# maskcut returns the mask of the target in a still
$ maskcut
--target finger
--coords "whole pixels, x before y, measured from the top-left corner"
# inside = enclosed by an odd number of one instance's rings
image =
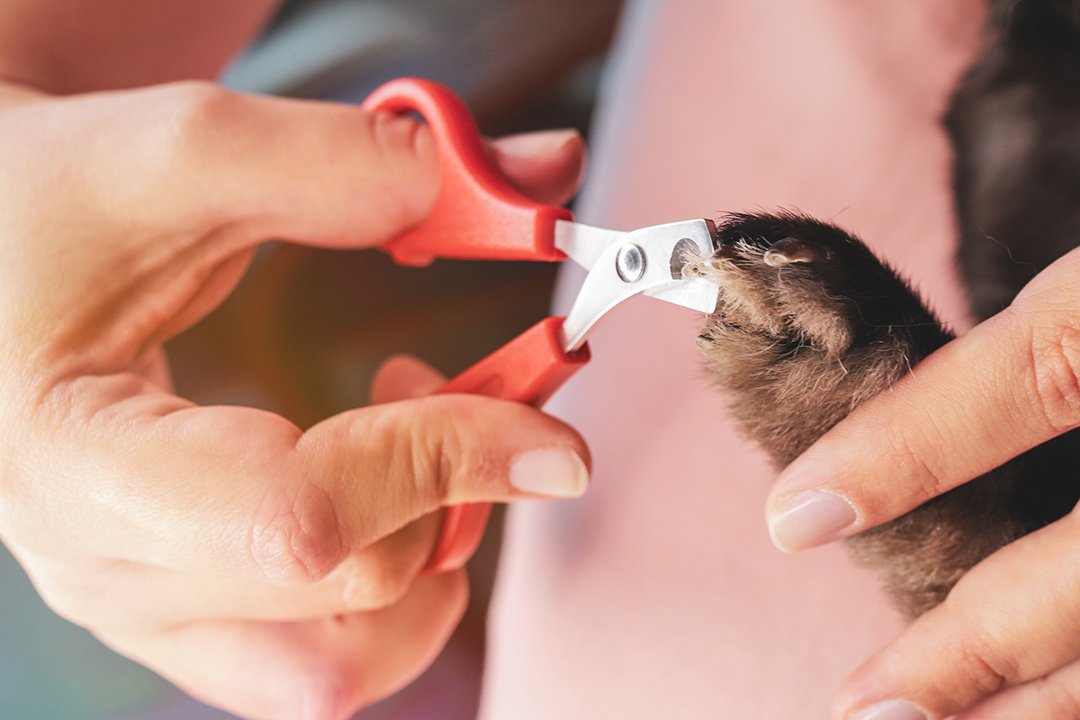
[[[1013,720],[1017,718],[1080,718],[1080,663],[1075,662],[1047,676],[1001,692],[971,710],[956,716],[954,720]]]
[[[389,358],[377,368],[372,384],[371,395],[373,405],[402,400],[423,397],[433,393],[446,383],[446,377],[422,361],[407,355],[397,355]]]
[[[199,575],[131,563],[113,562],[109,570],[99,569],[88,573],[83,561],[73,566],[39,557],[33,564],[39,577],[44,569],[53,569],[37,585],[56,611],[81,625],[93,627],[139,627],[158,630],[178,624],[226,616],[246,620],[296,621],[384,607],[399,600],[429,558],[441,524],[440,512],[418,519],[347,559],[326,577],[310,586],[277,586],[254,582],[232,575]],[[379,403],[427,395],[446,382],[444,376],[416,358],[402,355],[389,358],[376,372],[373,387],[373,402]],[[95,603],[105,586],[112,589],[107,603]],[[147,605],[146,596],[158,598]]]
[[[101,638],[119,652],[144,664],[197,697],[243,717],[271,720],[301,718],[316,720],[345,720],[356,710],[386,696],[408,683],[433,661],[459,621],[467,600],[467,586],[463,572],[422,578],[401,602],[384,610],[302,623],[269,623],[223,622],[196,624],[155,636]]]
[[[341,507],[356,508],[356,513],[341,517],[342,531],[346,536],[379,535],[417,517],[449,505],[543,497],[578,497],[588,486],[588,451],[581,437],[566,424],[522,404],[468,395],[437,395],[343,413],[310,429],[297,445],[297,459],[305,476],[326,478],[328,491]],[[365,478],[387,478],[378,491],[365,487]]]
[[[562,205],[569,201],[579,186],[584,171],[586,154],[584,142],[580,134],[574,130],[554,130],[549,131],[514,135],[495,140],[491,145],[495,162],[506,175],[526,194],[541,202],[556,205]]]
[[[422,361],[407,355],[396,355],[384,361],[376,371],[372,386],[372,403],[378,404],[422,397],[432,394],[446,383],[446,377]],[[428,522],[434,523],[441,530],[444,520],[444,511],[438,510],[413,523]],[[428,559],[434,551],[434,544],[429,547]],[[397,532],[405,532],[410,525]]]
[[[5,517],[5,537],[46,553],[116,558],[175,569],[236,574],[252,579],[304,585],[323,579],[348,558],[417,519],[447,505],[542,497],[576,497],[586,489],[588,452],[582,439],[572,428],[526,405],[477,396],[444,395],[386,404],[343,413],[303,432],[279,416],[255,409],[232,407],[195,407],[170,395],[149,390],[144,380],[118,377],[84,379],[73,394],[79,402],[50,427],[37,428],[37,452],[25,475],[36,479],[31,491],[40,511]],[[78,478],[66,475],[73,468],[80,470]]]
[[[894,518],[1029,449],[1080,424],[1080,330],[1075,308],[1080,307],[1080,253],[1074,250],[1036,278],[1007,309],[929,357],[892,388],[865,403],[825,435],[781,474],[771,493],[766,510],[775,544],[789,552],[854,534]]]
[[[1075,513],[1011,544],[978,565],[961,579],[944,603],[919,618],[897,641],[871,659],[850,678],[837,700],[839,718],[872,717],[856,713],[883,702],[906,702],[926,713],[895,716],[914,719],[924,717],[939,720],[968,708],[1005,688],[1036,680],[1080,658],[1080,626],[1074,621],[1080,611],[1080,568],[1074,551],[1080,541],[1080,521]]]
[[[408,591],[430,557],[441,526],[440,514],[432,514],[409,524],[388,537],[352,555],[321,580],[308,584],[280,585],[228,572],[208,573],[192,569],[182,571],[134,562],[76,556],[54,557],[23,549],[14,551],[45,602],[54,612],[75,624],[94,631],[158,633],[182,625],[223,618],[251,621],[299,621],[380,609],[397,603]]]

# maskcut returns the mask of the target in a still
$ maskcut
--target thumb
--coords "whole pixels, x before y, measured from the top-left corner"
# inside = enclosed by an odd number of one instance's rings
[[[435,143],[426,125],[410,117],[364,111],[352,105],[241,94],[210,83],[181,83],[122,95],[103,122],[92,127],[99,134],[103,125],[114,140],[105,147],[146,147],[139,169],[127,168],[110,182],[124,182],[126,204],[160,223],[163,217],[189,217],[192,211],[212,225],[227,227],[247,245],[275,238],[329,247],[360,247],[381,244],[422,220],[434,205],[440,182]],[[584,158],[584,145],[575,131],[556,131],[515,137],[494,145],[492,157],[513,184],[544,202],[568,199],[578,183]]]
[[[497,399],[468,395],[438,395],[348,411],[308,429],[296,446],[297,472],[325,490],[339,514],[338,527],[347,545],[362,547],[443,506],[544,497],[579,497],[587,488],[589,455],[582,437],[569,426],[529,406]]]

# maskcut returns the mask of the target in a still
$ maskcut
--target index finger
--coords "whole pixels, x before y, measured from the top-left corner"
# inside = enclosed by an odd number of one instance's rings
[[[855,534],[900,516],[923,503],[1080,424],[1080,323],[1075,316],[1080,304],[1080,256],[1074,251],[1036,278],[1009,308],[933,354],[894,386],[864,404],[826,434],[782,473],[771,492],[766,511],[774,541],[783,550],[794,551]]]

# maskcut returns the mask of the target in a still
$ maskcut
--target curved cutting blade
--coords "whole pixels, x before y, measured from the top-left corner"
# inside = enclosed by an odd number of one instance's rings
[[[709,220],[697,219],[648,227],[625,233],[560,221],[556,228],[556,245],[576,262],[591,269],[564,324],[564,348],[568,351],[579,349],[596,323],[610,310],[634,295],[642,294],[703,312],[714,312],[720,290],[714,282],[701,278],[683,276],[683,270],[689,259],[711,257],[715,249],[715,225]]]

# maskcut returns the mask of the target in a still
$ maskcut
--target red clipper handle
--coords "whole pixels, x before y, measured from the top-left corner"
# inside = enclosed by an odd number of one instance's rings
[[[438,394],[455,393],[480,394],[533,405],[539,407],[590,358],[587,345],[569,355],[563,350],[560,335],[563,318],[546,318],[498,350],[460,374],[440,389]],[[486,502],[447,507],[438,541],[424,571],[430,573],[438,573],[462,567],[475,551],[482,538],[491,508]]]
[[[541,204],[529,198],[512,186],[492,163],[472,115],[461,99],[446,87],[432,81],[414,78],[400,78],[388,82],[377,89],[362,104],[363,110],[399,113],[417,112],[426,120],[434,137],[441,167],[441,184],[436,204],[427,218],[414,228],[382,246],[398,264],[424,266],[437,258],[564,261],[566,256],[553,245],[555,220],[573,220],[572,214],[564,208]]]

